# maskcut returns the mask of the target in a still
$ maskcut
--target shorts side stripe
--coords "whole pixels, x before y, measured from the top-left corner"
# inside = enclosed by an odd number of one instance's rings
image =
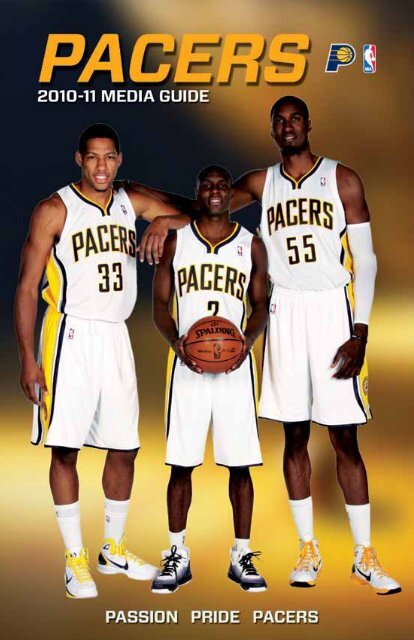
[[[56,353],[54,367],[53,371],[52,396],[51,409],[50,411],[49,428],[51,427],[54,411],[57,383],[58,379],[58,373],[61,354],[62,349],[62,345],[66,324],[66,315],[64,315],[61,323],[60,324],[59,334],[58,336]]]
[[[169,432],[170,428],[170,418],[173,392],[173,388],[174,374],[178,358],[174,351],[171,348],[169,355],[167,370],[166,398],[166,438],[168,439]]]
[[[359,376],[355,376],[352,378],[354,394],[357,402],[366,420],[368,420],[368,415],[364,405],[363,399],[361,397],[358,384]],[[348,295],[348,286],[345,286],[344,289],[346,305],[349,324],[350,334],[350,338],[353,332],[353,314],[350,301]]]
[[[258,421],[258,406],[257,389],[256,380],[257,382],[256,368],[255,364],[254,355],[249,351],[249,360],[252,389],[253,399],[255,415],[256,427],[258,436],[259,438]]]

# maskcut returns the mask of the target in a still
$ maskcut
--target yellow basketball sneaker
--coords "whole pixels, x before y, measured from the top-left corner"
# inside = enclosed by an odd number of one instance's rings
[[[97,597],[98,593],[90,572],[88,564],[89,556],[87,548],[82,548],[78,554],[66,550],[65,555],[66,561],[65,576],[66,596],[70,598],[92,598]]]
[[[310,541],[300,541],[300,555],[290,576],[289,582],[292,587],[301,587],[305,588],[315,586],[318,575],[322,567],[322,560],[319,551],[317,540],[314,539]]]
[[[366,547],[362,545],[356,545],[354,551],[355,555],[351,578],[358,583],[362,585],[367,585],[374,589],[378,595],[388,595],[398,593],[402,591],[401,586],[393,579],[384,572],[377,558],[375,550],[371,547]]]
[[[132,579],[137,580],[153,580],[158,573],[157,568],[149,564],[128,550],[126,548],[126,539],[124,535],[118,545],[113,539],[108,538],[104,540],[99,555],[97,569],[100,573],[108,575],[113,574],[123,574]]]

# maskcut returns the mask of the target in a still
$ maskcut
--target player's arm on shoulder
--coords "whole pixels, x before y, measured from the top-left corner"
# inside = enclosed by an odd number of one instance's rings
[[[248,172],[237,179],[233,184],[234,194],[231,201],[231,212],[234,212],[256,201],[261,203],[267,170],[265,168]]]
[[[37,314],[38,288],[49,255],[56,238],[60,237],[66,219],[66,209],[60,197],[55,193],[54,195],[38,204],[33,213],[27,238],[22,251],[19,277],[15,300],[15,323],[20,355],[21,368],[20,383],[25,394],[34,404],[39,404],[35,391],[36,382],[46,391],[43,374],[37,365],[34,353],[34,328]]]
[[[143,233],[137,248],[140,261],[143,262],[145,257],[150,265],[157,264],[164,248],[164,243],[169,231],[179,229],[191,222],[191,216],[181,210],[177,206],[160,199],[129,184],[125,189],[129,197],[137,217],[150,222],[150,224]]]
[[[363,364],[368,336],[368,324],[374,297],[376,272],[377,270],[376,259],[373,248],[369,211],[366,201],[362,182],[358,175],[352,169],[338,164],[337,173],[338,191],[344,207],[347,226],[347,235],[349,247],[352,255],[354,300],[355,300],[353,337],[339,348],[332,365],[335,367],[339,364],[334,377],[339,378],[349,378],[359,374]]]

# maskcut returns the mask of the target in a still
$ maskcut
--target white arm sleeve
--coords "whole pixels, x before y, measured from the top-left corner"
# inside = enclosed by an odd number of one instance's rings
[[[372,239],[370,223],[366,223],[352,224],[347,226],[347,233],[350,250],[352,254],[354,279],[353,280],[355,305],[354,318],[354,323],[362,323],[368,325],[371,310],[373,302],[377,267],[376,257],[374,253]]]

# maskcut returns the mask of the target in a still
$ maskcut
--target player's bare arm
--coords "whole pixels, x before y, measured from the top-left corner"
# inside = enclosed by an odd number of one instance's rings
[[[338,163],[337,170],[337,177],[338,191],[344,208],[348,231],[348,235],[352,237],[352,225],[359,225],[370,222],[370,215],[361,179],[355,171]],[[338,350],[331,366],[336,367],[339,363],[339,367],[334,376],[339,379],[345,379],[353,377],[359,374],[363,364],[368,336],[368,323],[355,322],[353,332],[353,337],[341,346]],[[372,245],[367,244],[366,256],[362,247],[362,256],[358,256],[359,261],[370,260]],[[360,273],[355,268],[354,281],[354,287],[359,285],[358,278],[364,277],[364,273]],[[355,254],[354,259],[355,267],[358,263]]]
[[[255,201],[260,203],[262,198],[264,186],[266,178],[266,169],[261,169],[248,172],[236,180],[233,185],[234,193],[231,202],[231,213],[239,210]]]
[[[162,254],[165,240],[169,230],[175,230],[187,225],[191,218],[185,215],[179,215],[183,213],[177,206],[153,195],[142,191],[130,182],[126,190],[135,210],[137,217],[145,220],[151,223],[142,235],[140,243],[137,248],[141,263],[145,255],[149,264],[158,263],[159,259]]]
[[[37,364],[34,352],[34,330],[37,312],[38,294],[38,288],[49,255],[56,238],[60,236],[65,222],[66,210],[60,197],[56,194],[38,204],[33,213],[29,231],[22,253],[19,278],[15,301],[15,323],[19,349],[21,366],[20,383],[24,393],[29,400],[36,404],[40,404],[36,396],[35,385],[39,384],[43,391],[47,392],[43,373]]]
[[[183,346],[183,342],[186,336],[178,336],[177,328],[173,318],[170,312],[170,303],[174,288],[173,263],[176,247],[176,233],[172,233],[166,240],[163,254],[160,258],[155,270],[153,285],[153,320],[155,325],[177,355],[189,368],[198,373],[202,373],[201,369],[197,367],[195,363],[186,356]]]
[[[248,294],[251,310],[244,333],[244,341],[243,350],[239,361],[230,369],[228,373],[240,367],[257,339],[265,329],[268,315],[267,284],[267,278],[268,262],[266,249],[261,239],[257,237],[253,237],[251,246],[252,266]]]

